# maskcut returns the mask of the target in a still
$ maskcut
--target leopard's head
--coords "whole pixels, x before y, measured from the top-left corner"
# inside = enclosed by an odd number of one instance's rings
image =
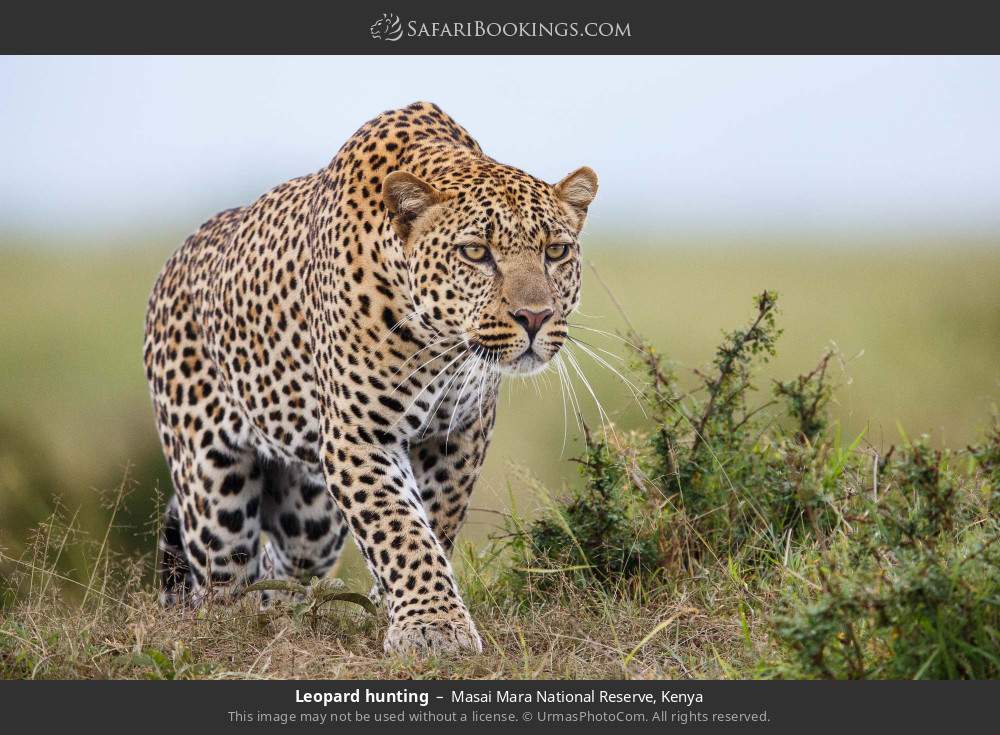
[[[584,166],[552,186],[516,169],[484,159],[436,173],[432,183],[402,170],[391,173],[383,183],[383,198],[396,233],[403,242],[414,309],[438,339],[462,341],[476,355],[505,374],[529,375],[540,371],[557,354],[567,336],[567,318],[579,305],[581,282],[580,232],[599,184],[595,172]]]

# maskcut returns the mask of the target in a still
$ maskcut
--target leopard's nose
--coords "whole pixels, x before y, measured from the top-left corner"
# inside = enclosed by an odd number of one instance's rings
[[[524,328],[529,337],[529,341],[532,341],[545,322],[552,316],[553,310],[548,308],[538,311],[531,310],[526,308],[522,308],[511,312],[513,319]]]

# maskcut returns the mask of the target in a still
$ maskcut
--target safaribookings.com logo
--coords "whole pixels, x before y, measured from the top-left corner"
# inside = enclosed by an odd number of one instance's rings
[[[398,15],[387,13],[383,13],[382,17],[370,27],[370,33],[372,38],[376,40],[390,41],[390,42],[399,40],[403,34],[402,24]]]
[[[375,40],[394,42],[405,36],[410,38],[631,38],[630,23],[621,21],[558,21],[498,22],[477,20],[443,22],[410,20],[404,25],[399,16],[393,13],[384,13],[370,28],[371,37]]]

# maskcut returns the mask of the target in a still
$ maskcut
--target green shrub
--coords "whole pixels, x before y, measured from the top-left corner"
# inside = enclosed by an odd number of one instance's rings
[[[586,482],[575,496],[550,516],[542,517],[527,530],[527,538],[519,534],[514,535],[524,563],[530,565],[533,556],[561,565],[583,587],[593,579],[608,585],[652,572],[660,557],[655,530],[642,528],[647,519],[658,517],[650,512],[648,497],[634,491],[618,458],[606,444],[591,443],[583,457],[579,459]]]
[[[962,479],[950,467],[951,454],[930,449],[923,439],[904,448],[899,458],[882,469],[883,493],[846,498],[843,504],[848,526],[820,556],[814,586],[789,584],[788,612],[775,617],[775,630],[788,656],[770,668],[773,675],[851,678],[991,678],[1000,675],[1000,529],[977,493],[963,489]]]
[[[587,447],[579,460],[583,481],[531,523],[512,517],[505,536],[511,563],[501,582],[522,598],[559,589],[558,581],[612,593],[697,587],[698,580],[738,570],[742,592],[732,605],[743,621],[747,612],[768,620],[774,647],[757,671],[762,676],[861,678],[981,678],[1000,676],[1000,423],[981,444],[960,453],[935,449],[923,438],[880,455],[859,436],[846,443],[826,413],[834,391],[829,369],[837,354],[828,350],[813,369],[791,380],[774,382],[772,399],[753,402],[756,370],[772,356],[780,333],[775,320],[777,295],[766,291],[755,299],[755,312],[747,327],[725,333],[709,369],[698,371],[695,389],[682,391],[673,367],[650,345],[631,333],[636,371],[649,383],[643,399],[649,411],[646,429],[628,434],[587,432]]]

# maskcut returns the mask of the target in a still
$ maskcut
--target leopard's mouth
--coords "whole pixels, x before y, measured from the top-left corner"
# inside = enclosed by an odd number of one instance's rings
[[[525,377],[536,374],[545,368],[549,360],[537,352],[533,345],[529,345],[516,358],[504,360],[504,356],[507,350],[503,347],[488,346],[476,341],[472,341],[471,346],[475,354],[482,359],[495,365],[500,372],[507,375],[513,375]]]
[[[530,347],[521,354],[505,372],[509,374],[527,377],[539,373],[546,367],[548,360],[538,355],[533,348]]]

